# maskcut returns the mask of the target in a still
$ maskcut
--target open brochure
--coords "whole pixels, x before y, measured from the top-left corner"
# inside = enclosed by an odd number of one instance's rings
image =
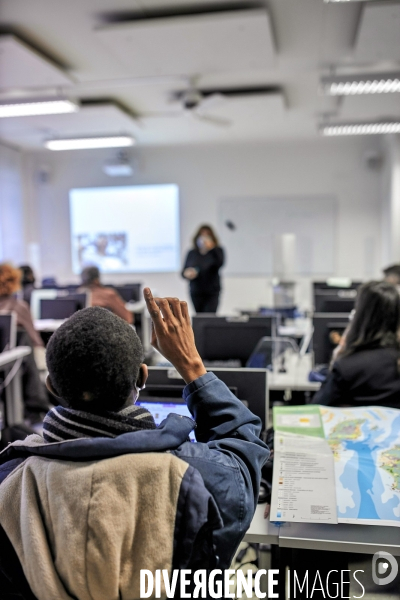
[[[315,405],[274,407],[275,448],[273,489],[271,507],[271,521],[319,522],[330,523],[335,522],[346,523],[400,526],[400,410],[382,407],[336,408]],[[336,514],[328,500],[332,489],[336,506]],[[313,469],[299,468],[300,458]]]

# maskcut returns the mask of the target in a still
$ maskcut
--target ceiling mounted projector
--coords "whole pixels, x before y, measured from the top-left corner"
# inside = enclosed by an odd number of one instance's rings
[[[107,175],[111,177],[128,177],[134,175],[134,169],[129,157],[127,153],[123,151],[117,153],[116,158],[112,160],[106,161],[103,166],[103,172]]]

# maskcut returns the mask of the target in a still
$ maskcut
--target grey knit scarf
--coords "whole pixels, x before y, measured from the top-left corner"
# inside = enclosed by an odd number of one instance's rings
[[[139,406],[131,405],[118,412],[105,411],[99,415],[60,406],[56,406],[47,413],[43,423],[43,436],[46,443],[58,442],[72,439],[102,437],[114,438],[121,434],[134,431],[146,429],[155,429],[156,427],[153,417],[147,410]]]

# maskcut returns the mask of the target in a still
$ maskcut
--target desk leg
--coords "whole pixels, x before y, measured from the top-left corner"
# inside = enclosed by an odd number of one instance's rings
[[[8,386],[5,389],[5,398],[6,408],[7,426],[9,427],[18,424],[23,423],[24,417],[24,410],[21,379],[21,369],[19,369]],[[11,369],[7,369],[5,375],[6,377]]]
[[[291,570],[292,566],[292,549],[288,548],[282,548],[276,545],[271,545],[271,568],[279,570],[278,584],[278,588],[279,600],[285,600],[287,596],[286,595],[287,567]]]

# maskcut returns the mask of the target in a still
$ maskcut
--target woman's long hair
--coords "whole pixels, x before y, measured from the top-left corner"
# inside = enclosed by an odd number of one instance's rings
[[[20,289],[21,274],[20,270],[7,263],[2,263],[0,266],[0,297],[5,297],[9,296],[13,294]]]
[[[379,347],[388,347],[400,349],[399,335],[400,325],[400,297],[398,289],[393,285],[383,282],[372,281],[364,284],[359,288],[357,297],[355,314],[347,332],[343,349],[338,353],[337,358],[348,356],[360,350]]]
[[[219,246],[219,241],[213,229],[210,225],[204,224],[198,228],[193,238],[193,245],[196,249],[197,247],[197,239],[202,231],[206,231],[213,241],[215,245],[215,246]]]

